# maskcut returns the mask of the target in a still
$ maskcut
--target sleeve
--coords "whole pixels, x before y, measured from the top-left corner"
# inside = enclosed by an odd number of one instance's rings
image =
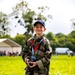
[[[44,68],[45,65],[45,67],[48,66],[50,63],[50,49],[51,49],[49,40],[48,39],[46,40],[45,49],[46,51],[43,58],[40,60],[36,61],[38,65],[39,68]]]
[[[22,51],[22,58],[25,63],[26,58],[27,59],[29,59],[30,55],[29,51],[30,47],[29,49],[29,44],[30,43],[26,42]]]

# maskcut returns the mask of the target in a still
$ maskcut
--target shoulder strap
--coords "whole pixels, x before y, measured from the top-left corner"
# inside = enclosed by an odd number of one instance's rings
[[[33,48],[34,44],[34,40],[33,38],[30,42],[32,46],[32,52],[34,52],[38,50],[40,43],[45,39],[42,38],[38,44],[34,47]]]
[[[40,43],[45,39],[42,38],[38,44],[34,47],[34,51],[38,50]]]

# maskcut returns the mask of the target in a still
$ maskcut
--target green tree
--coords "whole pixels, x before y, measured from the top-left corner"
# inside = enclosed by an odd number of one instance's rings
[[[64,34],[62,33],[58,33],[54,35],[58,38],[64,37],[68,37]]]
[[[55,40],[55,37],[53,33],[52,32],[48,32],[46,35],[46,37],[50,40]]]
[[[75,38],[75,30],[73,31],[69,34],[70,37]]]
[[[67,39],[69,40],[66,42],[68,47],[75,52],[75,38],[71,38],[73,37]],[[69,43],[68,44],[68,42],[69,42]]]
[[[26,39],[25,35],[21,34],[17,34],[14,38],[13,40],[17,43],[21,45],[23,48],[25,41],[25,37]]]
[[[26,36],[32,35],[33,32],[33,23],[35,20],[42,19],[42,20],[46,21],[48,18],[51,18],[51,16],[50,15],[45,16],[43,14],[45,10],[47,10],[48,9],[49,10],[49,8],[45,6],[39,7],[37,8],[38,9],[38,11],[41,11],[39,13],[36,13],[35,11],[29,8],[28,6],[28,3],[26,1],[22,1],[16,5],[16,7],[14,7],[14,9],[13,9],[13,13],[12,13],[15,16],[15,19],[19,19],[18,22],[20,25],[24,26],[25,29],[26,29],[25,34]],[[22,15],[19,17],[19,15]],[[21,17],[21,18],[20,17]],[[28,37],[27,38],[28,38]]]
[[[7,38],[11,39],[11,36],[7,34],[6,35],[0,36],[0,38]]]
[[[65,37],[62,37],[58,39],[59,45],[61,47],[65,47],[67,40]]]
[[[55,50],[55,49],[57,46],[58,42],[56,41],[51,40],[50,43],[50,44],[52,48],[53,54]]]
[[[5,14],[1,12],[0,13],[0,36],[2,36],[6,34],[9,30],[8,24],[9,24],[8,20],[8,16]]]

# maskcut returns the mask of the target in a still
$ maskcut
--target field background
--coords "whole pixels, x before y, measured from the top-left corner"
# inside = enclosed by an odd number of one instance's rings
[[[71,57],[69,57],[66,55],[60,55],[56,56],[52,56],[51,60],[50,71],[49,75],[75,75],[75,56]],[[26,65],[25,64],[23,61],[21,56],[14,56],[16,57],[10,56],[12,57],[8,56],[1,56],[0,59],[0,75],[24,75],[25,74],[25,70],[24,69]]]

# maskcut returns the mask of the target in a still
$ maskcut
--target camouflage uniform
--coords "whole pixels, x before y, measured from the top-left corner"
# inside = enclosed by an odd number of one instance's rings
[[[39,48],[36,52],[35,50],[35,55],[37,60],[36,61],[38,65],[39,66],[33,67],[35,68],[30,68],[28,65],[26,68],[26,74],[24,75],[48,75],[49,71],[50,59],[50,51],[51,47],[50,49],[50,43],[48,39],[43,36],[42,38],[42,36],[39,38],[36,37],[36,34],[33,38],[34,38],[35,43],[34,47],[43,37],[43,40],[40,44]],[[32,39],[31,37],[26,43],[22,52],[22,57],[25,62],[26,57],[27,58],[30,58],[32,54],[31,50],[31,46],[30,41]],[[31,74],[32,73],[34,74]]]

